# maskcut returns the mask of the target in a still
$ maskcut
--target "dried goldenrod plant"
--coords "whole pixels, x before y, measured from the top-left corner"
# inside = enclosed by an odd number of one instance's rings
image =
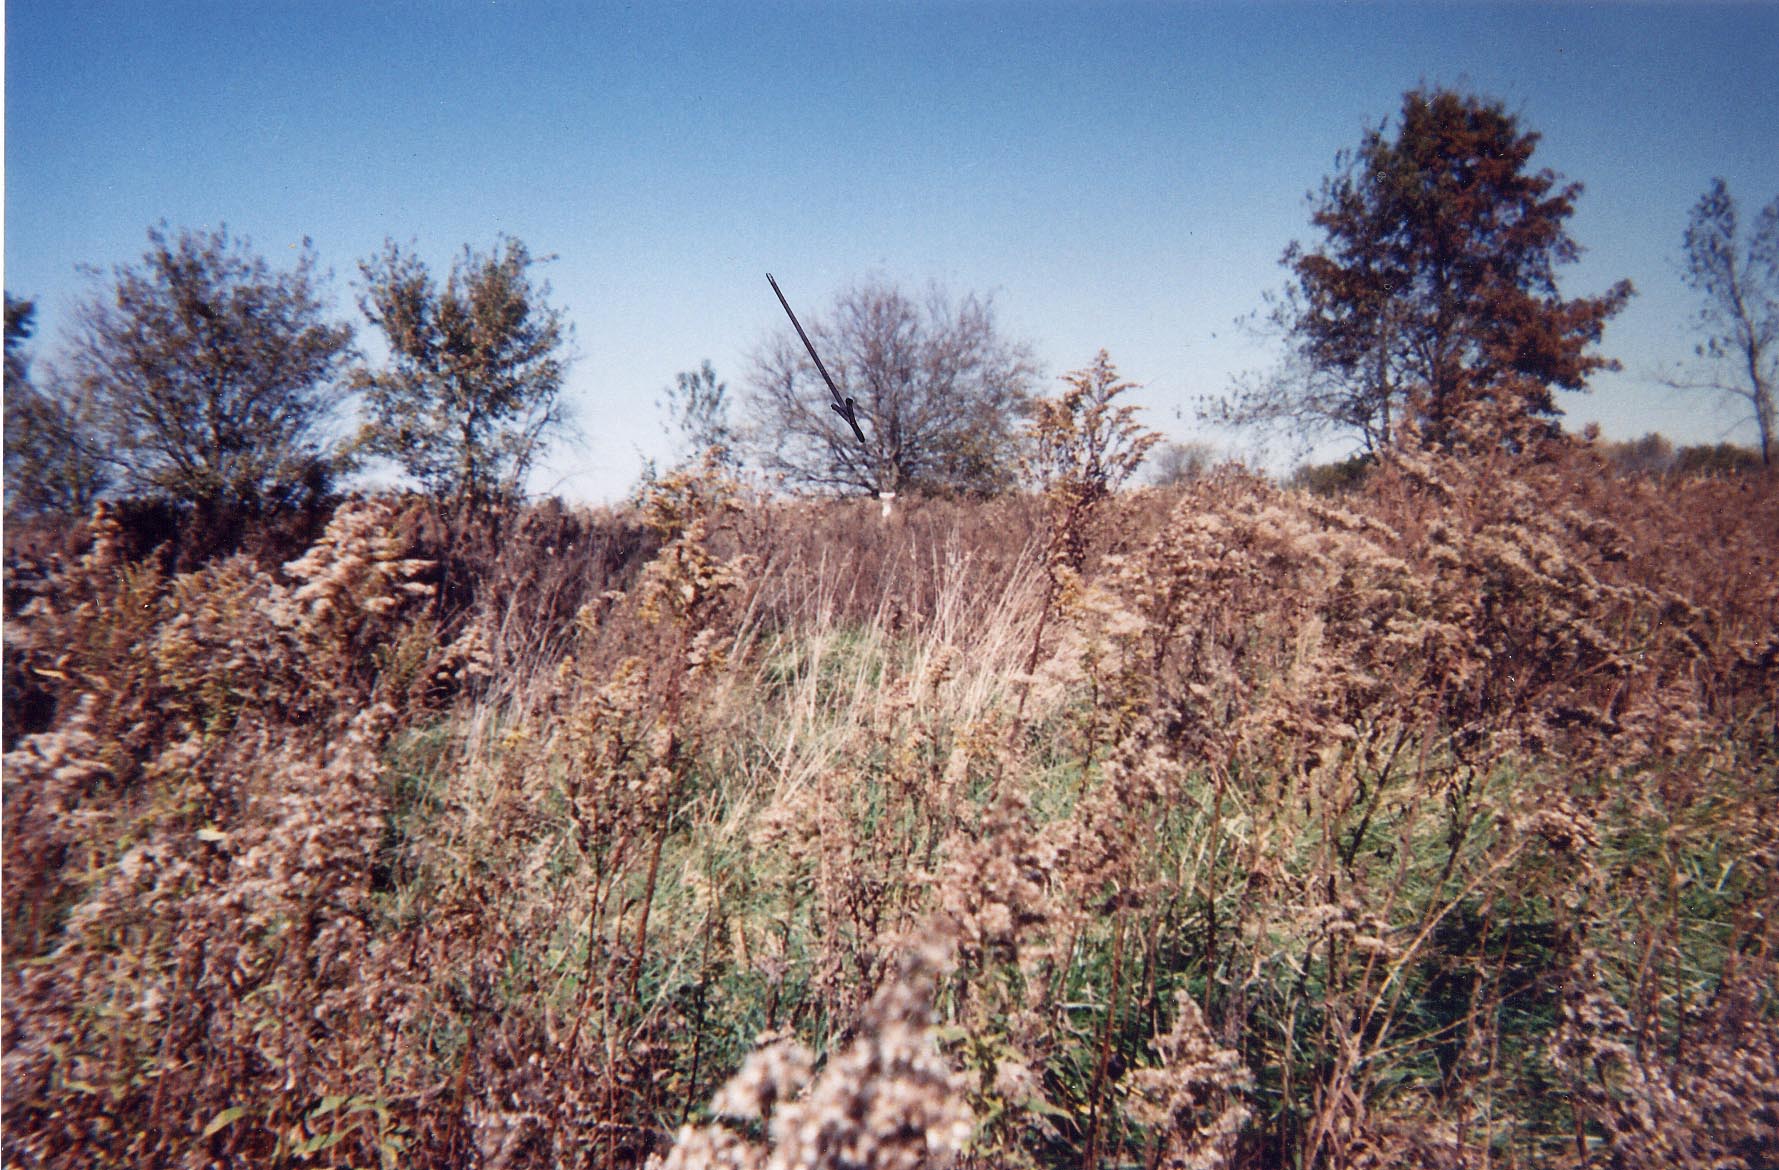
[[[1779,1139],[1775,817],[1779,815],[1779,491],[1768,477],[1624,477],[1590,444],[1511,417],[1393,446],[1354,490],[1324,499],[1228,466],[1167,492],[1114,490],[1145,444],[1103,357],[1043,417],[1049,493],[996,500],[912,499],[886,524],[869,503],[757,498],[716,463],[674,472],[625,510],[517,509],[468,521],[404,499],[343,502],[296,556],[187,563],[156,553],[133,512],[103,507],[58,547],[40,539],[7,551],[3,1157],[16,1166],[811,1167],[1762,1167]]]

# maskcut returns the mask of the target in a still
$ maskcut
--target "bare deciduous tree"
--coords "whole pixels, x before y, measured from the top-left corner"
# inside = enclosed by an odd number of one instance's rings
[[[866,436],[864,447],[833,413],[829,392],[797,337],[787,329],[773,336],[755,357],[751,375],[754,454],[764,468],[803,488],[873,493],[916,491],[986,493],[1009,488],[1017,478],[1018,422],[1027,405],[1035,370],[1026,348],[1001,336],[990,300],[972,295],[956,302],[936,287],[918,302],[891,284],[872,280],[841,293],[828,313],[807,323],[808,332],[843,395],[853,399]]]
[[[1753,412],[1762,460],[1769,468],[1775,460],[1775,384],[1779,382],[1779,196],[1762,209],[1748,238],[1742,239],[1736,204],[1723,179],[1717,178],[1695,206],[1684,236],[1683,279],[1703,298],[1696,321],[1704,337],[1696,352],[1726,375],[1670,380],[1672,386],[1716,390],[1747,401]]]

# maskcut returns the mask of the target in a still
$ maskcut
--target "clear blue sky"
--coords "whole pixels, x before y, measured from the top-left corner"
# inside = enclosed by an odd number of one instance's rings
[[[667,453],[655,399],[677,372],[708,358],[734,388],[744,382],[748,356],[783,319],[762,274],[771,270],[806,317],[861,275],[995,294],[1003,328],[1031,343],[1048,377],[1085,364],[1102,345],[1143,391],[1149,422],[1177,437],[1236,443],[1193,422],[1193,403],[1273,355],[1231,325],[1284,282],[1277,258],[1292,238],[1312,240],[1305,194],[1417,83],[1454,85],[1500,99],[1544,137],[1535,161],[1587,186],[1570,228],[1588,254],[1563,277],[1567,295],[1593,294],[1628,276],[1641,294],[1609,328],[1603,349],[1627,367],[1563,402],[1573,426],[1596,419],[1612,437],[1658,429],[1683,442],[1748,437],[1732,408],[1657,387],[1655,371],[1690,354],[1692,302],[1677,278],[1678,245],[1689,207],[1719,174],[1750,212],[1779,192],[1779,6],[849,3],[603,4],[232,0],[12,0],[6,6],[5,287],[40,301],[39,361],[49,360],[84,284],[74,267],[137,261],[150,223],[228,227],[273,258],[308,235],[329,268],[339,315],[355,318],[357,264],[389,237],[414,244],[442,270],[465,243],[486,247],[503,231],[560,258],[544,270],[578,334],[570,391],[585,442],[556,451],[534,486],[590,500],[618,498],[634,481],[642,454]]]

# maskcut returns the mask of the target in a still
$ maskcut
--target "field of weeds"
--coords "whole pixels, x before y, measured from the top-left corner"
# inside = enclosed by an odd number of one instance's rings
[[[4,1155],[10,1166],[751,1167],[1752,1167],[1771,1164],[1778,1136],[1779,492],[1770,478],[1621,478],[1581,444],[1528,454],[1397,451],[1355,493],[1324,500],[1228,468],[1183,490],[1114,496],[1089,516],[1031,499],[917,502],[886,522],[873,504],[758,501],[710,469],[665,477],[634,511],[592,514],[546,504],[479,524],[447,523],[416,501],[357,499],[316,520],[314,534],[207,561],[149,541],[117,510],[61,533],[16,534],[6,564]]]

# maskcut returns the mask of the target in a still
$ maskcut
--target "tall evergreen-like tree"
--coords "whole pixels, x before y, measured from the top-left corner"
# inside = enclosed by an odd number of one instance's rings
[[[361,449],[391,458],[437,497],[455,504],[482,507],[521,496],[525,476],[549,440],[567,429],[562,394],[570,332],[561,311],[548,305],[549,285],[533,283],[530,270],[539,262],[519,240],[503,237],[489,253],[476,253],[466,246],[441,288],[423,261],[390,241],[379,256],[360,265],[366,285],[360,304],[365,315],[384,334],[390,354],[385,368],[360,370],[353,383],[363,393],[369,418],[361,432]]]
[[[96,447],[119,472],[122,490],[162,496],[202,508],[274,508],[320,492],[340,466],[341,452],[330,430],[352,349],[353,329],[328,320],[312,249],[306,240],[293,269],[277,272],[243,240],[230,237],[226,229],[172,232],[164,225],[148,230],[149,247],[139,265],[117,267],[108,283],[81,306],[66,363],[66,399],[88,403]]]
[[[1381,127],[1366,133],[1357,151],[1337,158],[1339,173],[1325,180],[1311,220],[1325,238],[1313,249],[1294,242],[1282,258],[1294,278],[1270,314],[1290,345],[1282,372],[1239,388],[1207,412],[1219,421],[1355,433],[1369,450],[1387,442],[1398,420],[1415,417],[1434,440],[1449,438],[1457,422],[1489,402],[1527,419],[1548,419],[1560,414],[1553,391],[1584,389],[1591,373],[1618,365],[1594,352],[1605,325],[1634,292],[1628,280],[1595,297],[1564,299],[1557,285],[1557,269],[1576,260],[1581,250],[1565,229],[1582,186],[1530,166],[1539,138],[1496,103],[1444,89],[1408,92],[1393,139]]]
[[[1684,236],[1683,277],[1701,298],[1697,324],[1703,336],[1697,353],[1717,367],[1713,377],[1675,384],[1713,389],[1747,401],[1755,422],[1762,461],[1770,467],[1779,456],[1775,396],[1779,383],[1779,196],[1767,204],[1757,216],[1751,231],[1744,238],[1735,202],[1722,178],[1717,178],[1695,206]]]

